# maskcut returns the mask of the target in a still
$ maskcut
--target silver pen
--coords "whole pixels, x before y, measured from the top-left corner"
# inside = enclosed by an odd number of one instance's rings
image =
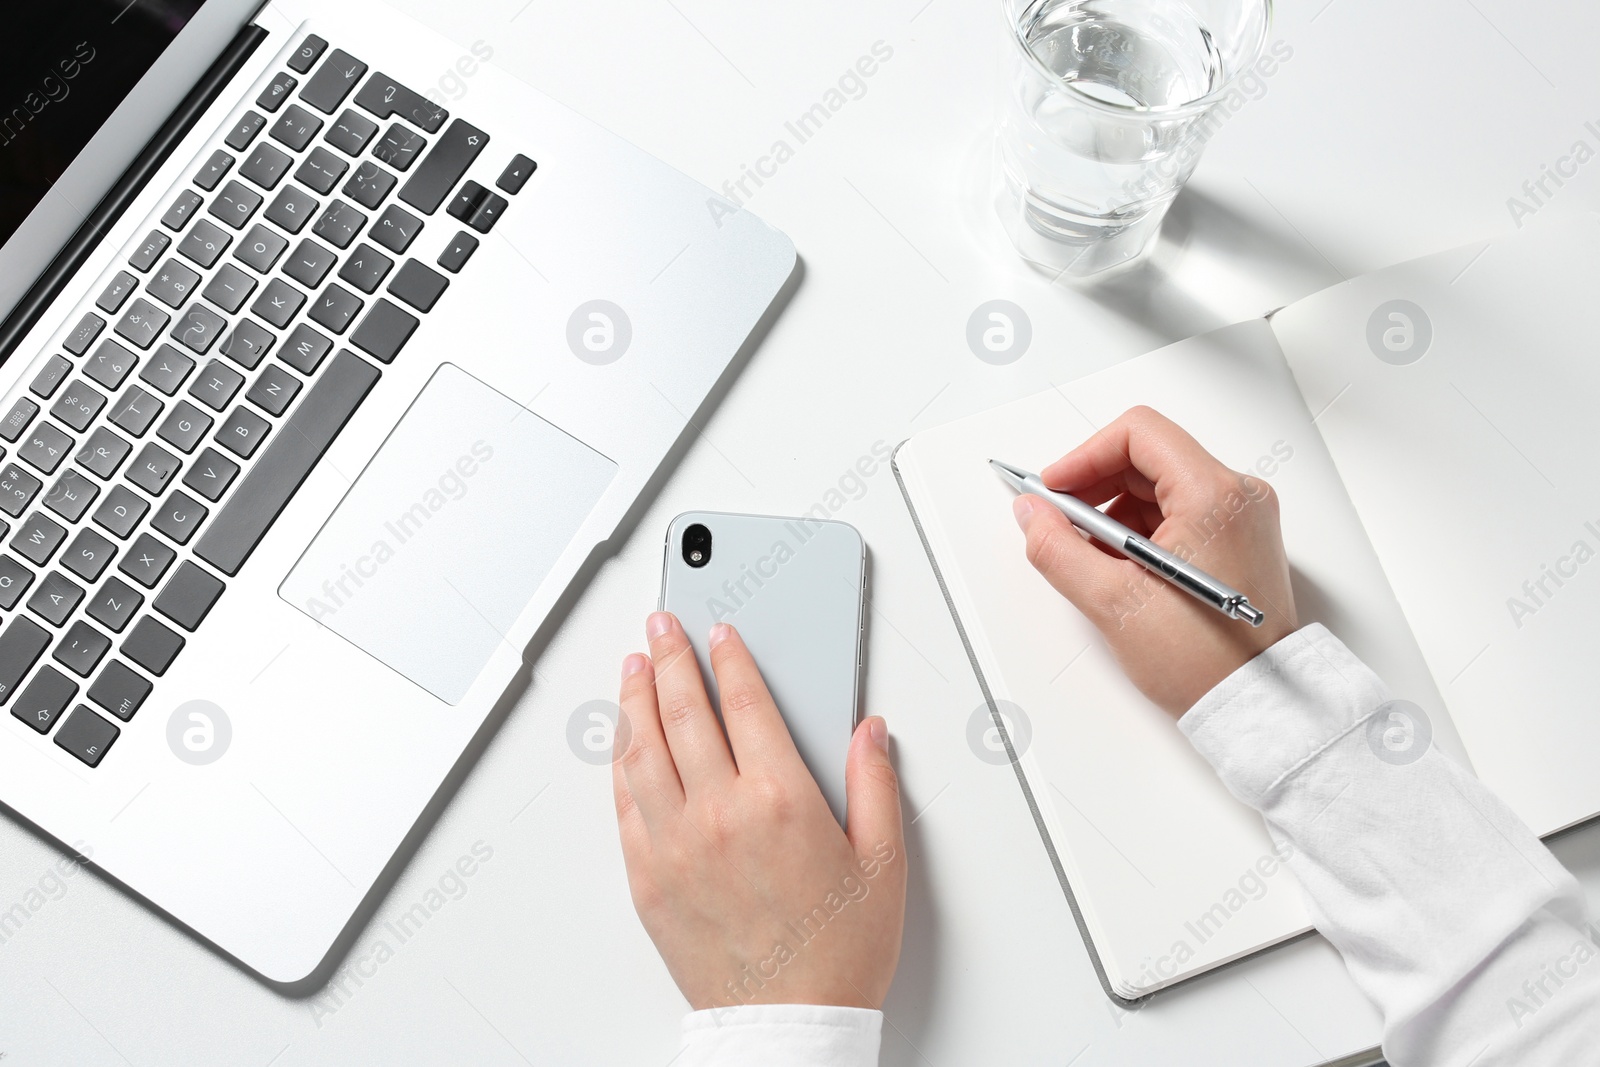
[[[1073,496],[1050,489],[1038,475],[991,459],[990,464],[1007,484],[1020,493],[1037,495],[1058,509],[1076,527],[1225,615],[1248,622],[1253,627],[1260,627],[1265,620],[1264,613],[1250,604],[1246,596],[1166,551],[1096,508]]]

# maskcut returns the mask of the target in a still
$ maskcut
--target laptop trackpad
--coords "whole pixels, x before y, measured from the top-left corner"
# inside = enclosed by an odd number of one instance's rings
[[[279,596],[440,699],[457,705],[611,482],[616,464],[452,364],[437,370],[279,588]]]

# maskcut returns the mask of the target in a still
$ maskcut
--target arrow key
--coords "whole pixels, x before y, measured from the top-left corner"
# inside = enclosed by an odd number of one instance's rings
[[[519,192],[536,169],[537,164],[526,155],[518,154],[509,163],[496,182],[497,187],[509,194],[514,195]]]

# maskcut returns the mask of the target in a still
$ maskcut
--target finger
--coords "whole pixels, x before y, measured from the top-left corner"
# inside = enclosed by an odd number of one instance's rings
[[[1016,498],[1013,505],[1015,516],[1025,535],[1028,559],[1050,584],[1096,625],[1104,627],[1117,617],[1117,605],[1126,595],[1131,568],[1138,569],[1136,565],[1103,552],[1079,533],[1064,515],[1034,495],[1026,494]]]
[[[782,776],[798,773],[808,773],[787,727],[741,635],[730,624],[720,623],[713,627],[710,635],[711,661],[718,685],[723,721],[738,773],[766,772]]]
[[[674,817],[683,807],[685,800],[684,790],[663,733],[659,717],[654,672],[648,657],[635,653],[624,660],[619,706],[627,725],[619,720],[614,736],[614,744],[621,744],[626,737],[627,749],[618,756],[614,756],[614,796],[619,779],[628,793],[628,802],[649,823]],[[623,813],[624,799],[616,795],[619,819]]]
[[[1163,518],[1158,506],[1130,495],[1125,494],[1115,498],[1105,510],[1105,514],[1137,533],[1146,538],[1150,538],[1161,523]]]
[[[904,852],[901,802],[898,777],[889,758],[887,723],[880,717],[869,717],[858,726],[852,739],[846,765],[847,813],[847,835],[858,857],[884,859],[886,847],[897,857]],[[903,870],[904,863],[896,865]]]
[[[1148,407],[1134,407],[1086,440],[1082,445],[1041,472],[1042,479],[1053,488],[1067,492],[1094,487],[1109,479],[1122,478],[1128,482],[1126,491],[1137,493],[1130,469],[1149,481],[1154,490],[1154,499],[1161,503],[1167,497],[1189,491],[1232,473],[1180,427]]]
[[[657,612],[646,623],[655,670],[656,689],[661,727],[686,795],[733,780],[736,771],[722,729],[712,708],[693,649],[679,621],[671,613]]]

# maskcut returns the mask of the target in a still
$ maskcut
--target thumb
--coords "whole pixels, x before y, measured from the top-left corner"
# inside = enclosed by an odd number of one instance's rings
[[[1026,553],[1030,562],[1052,586],[1092,622],[1103,628],[1117,618],[1117,606],[1126,596],[1130,565],[1107,554],[1084,537],[1063,514],[1034,495],[1026,494],[1016,498],[1013,504],[1014,515],[1026,538]]]
[[[880,717],[868,717],[856,728],[848,754],[846,772],[847,804],[847,835],[858,856],[864,857],[889,847],[896,856],[903,851],[903,831],[898,777],[888,757],[888,734],[886,721]]]

